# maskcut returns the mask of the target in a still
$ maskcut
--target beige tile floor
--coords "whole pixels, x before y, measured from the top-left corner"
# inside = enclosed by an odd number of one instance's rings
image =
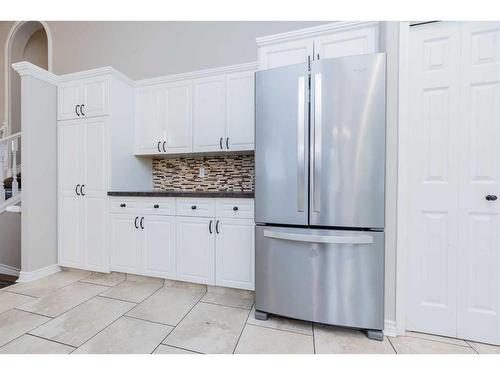
[[[465,354],[488,353],[500,354],[500,347],[451,338],[410,332],[404,337],[387,337],[381,342],[369,340],[361,331],[322,325],[271,316],[266,322],[254,319],[253,293],[249,292],[119,274],[93,274],[81,271],[67,270],[30,283],[14,285],[0,290],[0,353],[64,354],[69,353],[137,353],[172,354],[219,353],[265,353],[336,354],[358,353],[389,354]]]

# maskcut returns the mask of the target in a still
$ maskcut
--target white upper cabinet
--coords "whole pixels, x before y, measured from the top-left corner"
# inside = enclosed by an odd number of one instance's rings
[[[106,76],[101,76],[62,82],[58,87],[58,120],[64,120],[102,116],[109,114],[109,91],[110,77]]]
[[[302,63],[313,60],[371,53],[378,52],[379,27],[378,22],[339,22],[275,35],[258,38],[257,43],[259,47],[259,70],[273,69],[278,67]]]
[[[219,151],[226,149],[225,140],[225,136],[226,120],[225,116],[226,98],[226,79],[224,75],[221,76],[214,76],[195,80],[194,85],[194,139],[193,152]]]
[[[226,80],[226,148],[233,151],[240,150],[254,150],[254,70],[247,72],[242,72],[227,74]]]
[[[206,71],[182,74],[181,77],[171,76],[140,82],[135,94],[136,155],[178,154],[195,152],[254,151],[254,83],[255,63],[213,69]]]
[[[192,81],[179,81],[166,85],[146,86],[137,89],[135,97],[136,149],[136,154],[186,153],[192,151]]]
[[[165,113],[163,139],[165,142],[165,147],[162,143],[162,151],[168,153],[184,153],[192,151],[192,128],[193,124],[192,105],[192,81],[182,81],[167,85],[164,92],[164,103]]]
[[[271,69],[283,66],[308,62],[308,56],[313,56],[313,44],[312,40],[306,39],[300,39],[302,40],[297,40],[266,46],[259,48],[259,70]]]

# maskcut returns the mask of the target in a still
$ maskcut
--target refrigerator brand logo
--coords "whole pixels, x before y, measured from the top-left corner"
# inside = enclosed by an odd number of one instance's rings
[[[367,68],[359,68],[357,69],[353,69],[354,72],[358,72],[359,73],[367,71]]]

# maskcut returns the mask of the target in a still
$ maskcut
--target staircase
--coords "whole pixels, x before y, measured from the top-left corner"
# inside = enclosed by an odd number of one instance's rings
[[[21,133],[19,132],[10,136],[0,139],[0,213],[2,213],[8,206],[18,204],[21,200],[21,180],[20,165],[18,162],[18,156],[21,137]]]

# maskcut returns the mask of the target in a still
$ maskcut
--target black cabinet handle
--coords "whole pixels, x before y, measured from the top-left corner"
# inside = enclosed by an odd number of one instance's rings
[[[161,152],[160,146],[161,142],[162,141],[158,141],[157,148],[159,153],[160,152]]]
[[[140,220],[140,225],[141,229],[144,229],[143,222],[144,222],[144,218],[143,216]]]
[[[75,108],[75,112],[77,116],[80,116],[80,112],[79,114],[78,110],[80,106],[81,105],[76,105]]]
[[[191,206],[191,209],[195,210],[197,208],[196,205],[192,205],[194,206]]]
[[[213,233],[212,230],[212,220],[210,220],[209,225],[209,233],[212,234]]]
[[[320,58],[319,52],[317,55],[317,60],[321,59]]]
[[[159,206],[160,205],[156,204],[154,206],[155,209],[159,208]]]
[[[488,195],[484,198],[488,201],[495,201],[497,200],[497,196],[495,195]]]
[[[226,149],[229,149],[229,137],[227,137],[226,140]]]
[[[82,196],[85,196],[84,190],[83,190],[85,186],[85,184],[83,184],[80,188],[80,192]]]
[[[138,217],[135,217],[134,224],[135,228],[138,229],[140,228],[138,227],[137,224]]]
[[[80,107],[80,111],[83,117],[84,115],[85,117],[85,112],[84,114],[83,109],[85,105],[83,104],[82,103]]]
[[[78,195],[80,195],[78,191],[78,190],[80,186],[80,184],[79,184],[77,185],[76,185],[75,189],[76,195],[80,196]]]
[[[222,140],[223,142],[223,137],[221,137],[220,140],[219,145],[220,143],[220,149],[223,149]]]
[[[124,203],[120,204],[120,207],[124,208],[125,206],[126,208],[126,204]]]
[[[238,211],[239,208],[236,206],[234,206],[233,209],[233,211]]]
[[[162,147],[163,148],[163,152],[166,152],[166,141],[164,141]]]
[[[219,233],[219,220],[217,220],[216,223],[216,228],[215,226],[216,232],[218,235]]]

